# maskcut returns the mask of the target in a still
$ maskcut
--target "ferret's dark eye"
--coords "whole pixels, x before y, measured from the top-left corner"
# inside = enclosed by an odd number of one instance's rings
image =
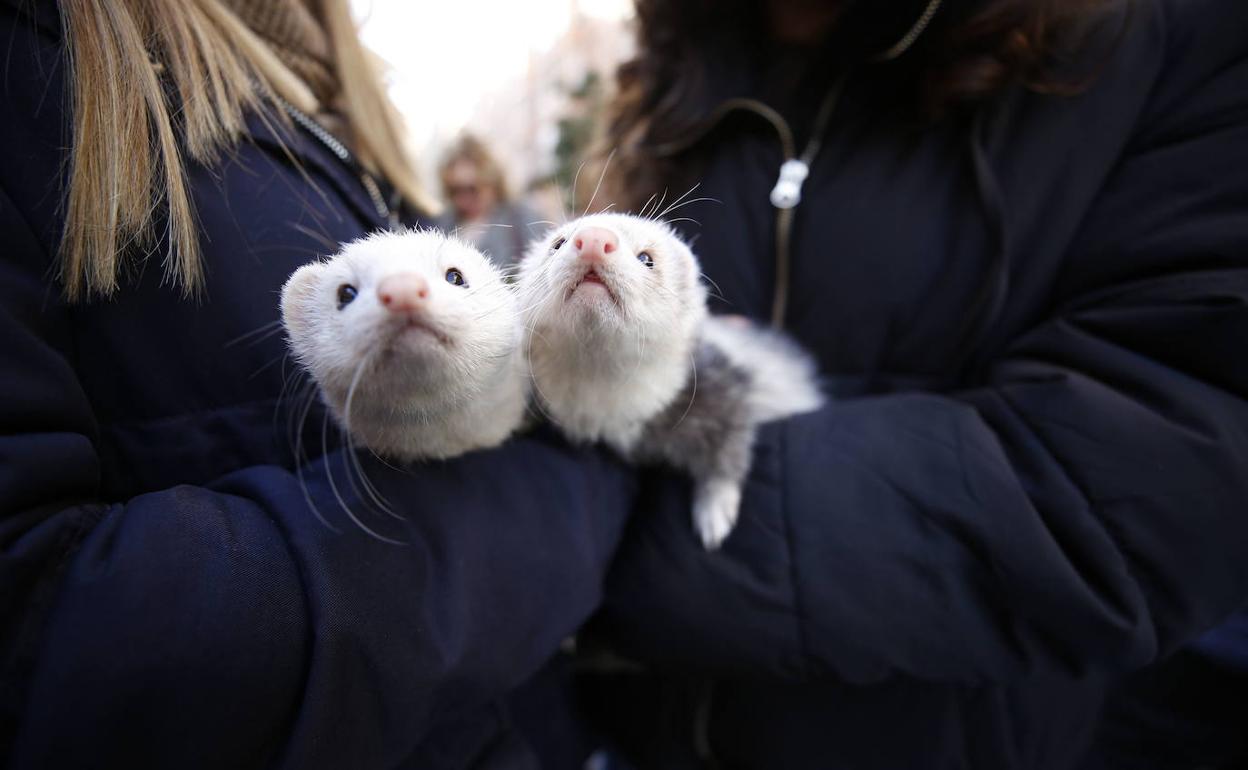
[[[348,284],[344,284],[339,287],[337,292],[338,308],[340,310],[353,301],[357,297],[358,293],[357,289],[352,285]]]
[[[559,237],[552,243],[550,249],[551,253],[559,250],[566,242],[566,238],[562,237]]]
[[[648,268],[653,268],[654,262],[650,253],[646,251],[637,252],[637,259]]]
[[[457,268],[451,268],[446,271],[445,277],[448,283],[457,286],[466,287],[467,285],[466,281],[462,273]]]

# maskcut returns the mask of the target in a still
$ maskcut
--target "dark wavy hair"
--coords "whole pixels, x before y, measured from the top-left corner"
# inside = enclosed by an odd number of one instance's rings
[[[636,208],[642,198],[674,181],[655,147],[681,142],[705,115],[707,106],[729,89],[765,48],[768,27],[766,0],[636,0],[638,54],[617,70],[617,94],[609,108],[599,146],[616,152],[605,177],[610,199],[625,208]],[[1124,10],[1132,0],[944,0],[929,26],[900,60],[888,64],[904,74],[911,112],[919,120],[942,120],[1015,84],[1044,93],[1075,93],[1088,85],[1096,69],[1075,64],[1093,36],[1106,26],[1098,23],[1115,9]],[[868,60],[905,36],[931,0],[839,0],[843,5],[829,46],[836,46],[839,65]]]

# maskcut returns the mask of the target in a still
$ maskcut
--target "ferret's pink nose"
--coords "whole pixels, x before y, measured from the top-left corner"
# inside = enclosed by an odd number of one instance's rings
[[[581,260],[589,262],[604,262],[607,256],[618,248],[618,239],[614,233],[604,228],[594,227],[586,227],[576,232],[572,240]]]
[[[377,285],[377,295],[382,305],[392,312],[397,313],[411,312],[423,306],[428,299],[429,287],[424,278],[414,273],[402,273],[384,277]]]

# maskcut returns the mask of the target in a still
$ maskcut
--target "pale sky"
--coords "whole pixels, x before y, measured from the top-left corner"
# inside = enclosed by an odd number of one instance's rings
[[[564,32],[575,9],[597,18],[618,19],[631,15],[631,0],[351,0],[365,42],[395,69],[389,92],[411,129],[416,150],[431,146],[458,132],[470,118],[479,100],[524,73],[531,53],[546,50]]]

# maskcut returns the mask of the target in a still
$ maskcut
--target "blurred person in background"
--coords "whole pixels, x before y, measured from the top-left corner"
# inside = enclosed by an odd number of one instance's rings
[[[391,768],[534,767],[533,755],[519,739],[501,697],[532,674],[593,609],[631,497],[632,477],[614,463],[541,434],[447,462],[395,469],[365,453],[355,461],[340,445],[311,389],[298,383],[277,323],[279,290],[294,269],[378,228],[431,223],[429,202],[401,151],[401,131],[355,32],[345,0],[62,0],[1,1],[0,192],[0,395],[0,765],[10,768]],[[366,473],[400,518],[365,510],[354,473]],[[385,538],[372,537],[348,518],[344,505]]]
[[[833,399],[826,407],[763,431],[738,525],[719,552],[705,552],[687,524],[687,503],[652,483],[609,574],[605,607],[582,638],[645,666],[582,677],[587,707],[636,767],[833,768],[1219,768],[1248,768],[1243,694],[1248,691],[1248,632],[1232,615],[1248,604],[1248,5],[1240,0],[845,0],[638,0],[639,52],[621,71],[603,153],[614,150],[599,202],[663,213],[694,245],[716,293],[715,309],[783,327],[816,354]],[[1107,692],[1112,692],[1095,754],[1084,760]]]
[[[439,168],[440,181],[449,207],[438,221],[439,226],[465,240],[487,255],[497,266],[504,267],[521,259],[528,242],[544,229],[535,210],[510,195],[502,167],[480,138],[464,133],[445,153]]]

